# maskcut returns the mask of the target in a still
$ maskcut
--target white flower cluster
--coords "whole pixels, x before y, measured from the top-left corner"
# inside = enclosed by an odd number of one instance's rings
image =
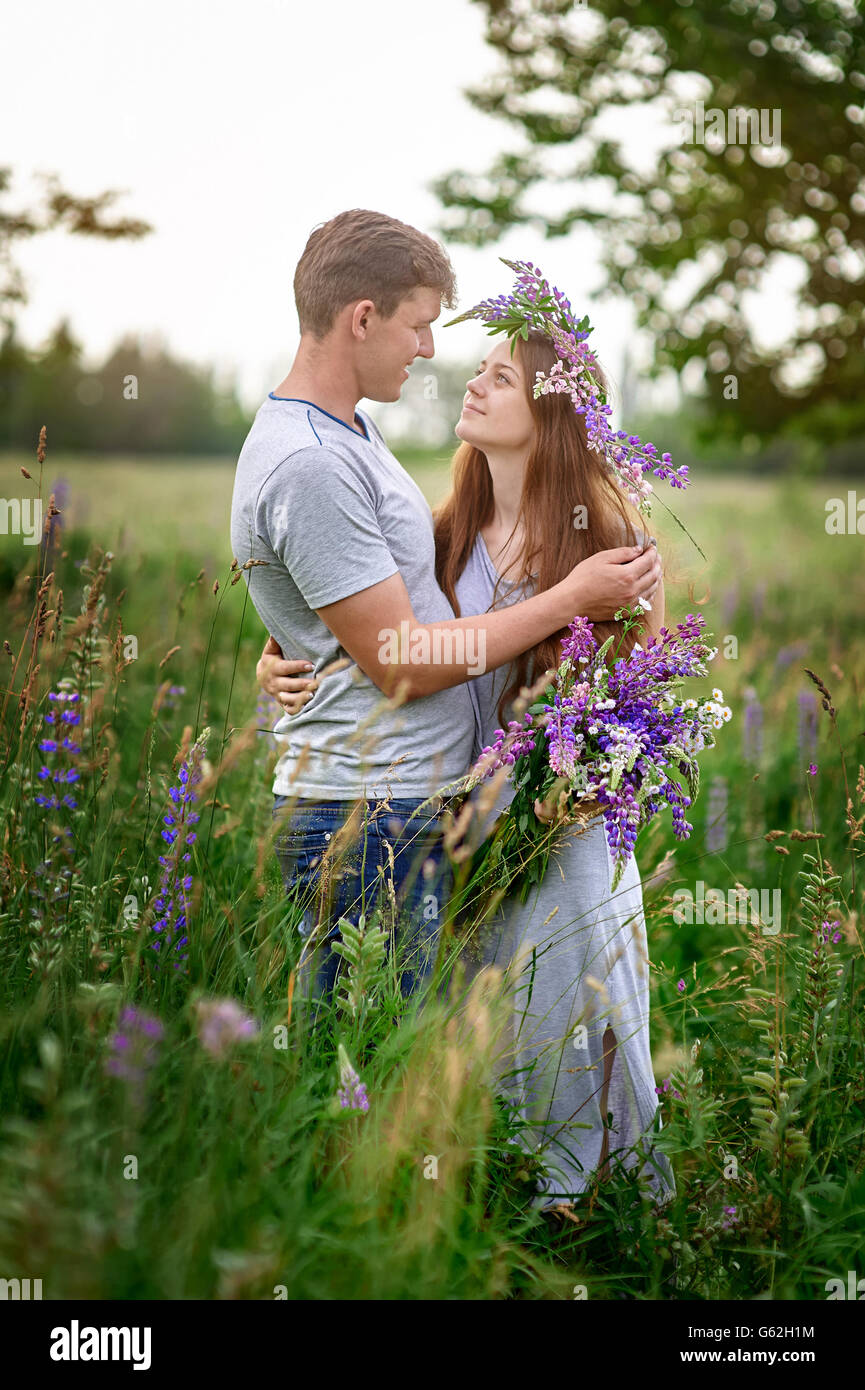
[[[723,703],[723,691],[717,687],[712,690],[712,699],[699,701],[691,697],[683,702],[684,709],[693,709],[697,711],[697,718],[703,724],[711,724],[715,729],[720,729],[723,723],[728,722],[732,716],[732,712],[729,706]]]

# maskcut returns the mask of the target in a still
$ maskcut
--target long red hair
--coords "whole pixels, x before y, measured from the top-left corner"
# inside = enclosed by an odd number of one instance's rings
[[[549,337],[532,330],[527,339],[517,339],[517,352],[535,425],[534,441],[525,468],[517,526],[522,522],[525,537],[521,572],[508,571],[507,584],[527,580],[536,572],[535,589],[541,593],[562,580],[576,565],[596,552],[637,543],[634,522],[640,518],[606,470],[601,455],[588,447],[585,427],[566,394],[551,394],[534,399],[531,389],[537,371],[548,372],[557,357]],[[463,441],[452,459],[452,490],[435,512],[436,578],[458,618],[461,614],[455,589],[482,527],[492,521],[494,509],[493,485],[485,454]],[[507,705],[532,678],[559,664],[561,658],[560,641],[569,633],[566,627],[512,661],[497,713],[503,727]],[[618,655],[626,654],[636,645],[640,629],[633,629],[622,639],[620,621],[594,622],[593,633],[599,644],[612,633],[619,634]],[[575,526],[575,508],[585,506],[587,526]],[[497,605],[498,583],[490,607]]]

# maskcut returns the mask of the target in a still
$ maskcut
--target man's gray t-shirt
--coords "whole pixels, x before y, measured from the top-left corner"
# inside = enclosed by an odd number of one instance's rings
[[[266,562],[243,571],[251,598],[262,621],[288,659],[307,659],[314,664],[314,675],[347,653],[314,611],[367,588],[399,572],[405,583],[416,619],[423,624],[454,619],[454,612],[435,580],[434,520],[422,492],[389,450],[379,430],[364,411],[356,415],[365,435],[310,402],[276,397],[271,393],[257,412],[238,461],[232,505],[231,540],[234,554],[241,565],[251,558]],[[378,687],[354,663],[325,679],[299,715],[281,717],[274,729],[287,747],[275,769],[273,792],[316,799],[424,798],[466,773],[471,761],[475,720],[472,702],[465,683],[389,710]]]

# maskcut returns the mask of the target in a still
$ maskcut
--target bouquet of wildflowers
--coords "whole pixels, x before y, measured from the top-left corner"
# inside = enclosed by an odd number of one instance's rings
[[[597,646],[590,621],[577,616],[562,644],[562,661],[541,699],[526,710],[523,723],[514,720],[481,755],[462,786],[465,792],[505,767],[516,793],[493,831],[459,876],[451,915],[470,910],[473,920],[482,921],[501,898],[518,890],[522,901],[545,874],[551,850],[562,834],[562,825],[542,823],[535,814],[535,800],[548,801],[565,791],[567,818],[584,826],[602,814],[614,865],[612,888],[615,892],[634,849],[639,830],[666,805],[670,805],[675,838],[686,839],[693,828],[685,817],[699,789],[698,753],[714,745],[714,731],[732,717],[721,690],[714,688],[711,699],[680,697],[685,678],[707,676],[707,663],[718,653],[704,642],[702,615],[690,615],[672,632],[665,628],[622,658],[610,651],[616,635]],[[617,612],[623,635],[642,621],[644,608],[640,605]]]

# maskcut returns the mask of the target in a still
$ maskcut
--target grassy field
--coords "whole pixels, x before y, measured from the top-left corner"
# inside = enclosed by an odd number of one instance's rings
[[[0,535],[8,666],[3,721],[4,849],[0,897],[3,1009],[0,1018],[0,1259],[4,1272],[45,1280],[45,1297],[572,1299],[575,1284],[594,1298],[817,1298],[858,1263],[865,1209],[865,1070],[861,949],[862,688],[865,579],[860,536],[827,536],[825,503],[850,484],[699,476],[687,494],[661,492],[709,559],[703,559],[659,504],[652,521],[667,567],[667,621],[701,610],[721,650],[712,675],[735,714],[705,762],[692,839],[677,845],[667,821],[653,825],[638,842],[652,962],[652,1047],[668,1149],[679,1185],[676,1200],[660,1215],[620,1173],[557,1224],[529,1209],[535,1172],[487,1078],[503,1022],[494,991],[476,991],[465,1018],[439,1003],[418,1013],[384,980],[377,1006],[354,1018],[335,1012],[333,1038],[312,1034],[292,1000],[296,904],[286,901],[268,842],[272,749],[253,676],[263,631],[228,567],[233,460],[90,461],[50,454],[44,468],[44,497],[63,479],[62,538],[50,561],[56,579],[39,600],[33,575],[39,549]],[[188,888],[189,974],[158,971],[151,951],[162,829],[179,747],[209,728]],[[65,678],[84,710],[78,805],[49,814],[37,800],[48,697]],[[673,894],[701,883],[726,892],[736,884],[781,893],[782,931],[769,937],[756,922],[677,922]],[[335,1112],[337,1036],[368,1086],[370,1112]],[[230,999],[258,1031],[222,1050],[208,1046],[207,1011]],[[448,458],[404,455],[432,505],[447,488]],[[26,497],[29,458],[0,458],[0,494]],[[423,1176],[428,1155],[445,1155],[434,1183]],[[829,946],[815,947],[823,920],[834,924]],[[806,667],[831,691],[831,715]],[[123,665],[124,640],[134,637],[136,658]]]

